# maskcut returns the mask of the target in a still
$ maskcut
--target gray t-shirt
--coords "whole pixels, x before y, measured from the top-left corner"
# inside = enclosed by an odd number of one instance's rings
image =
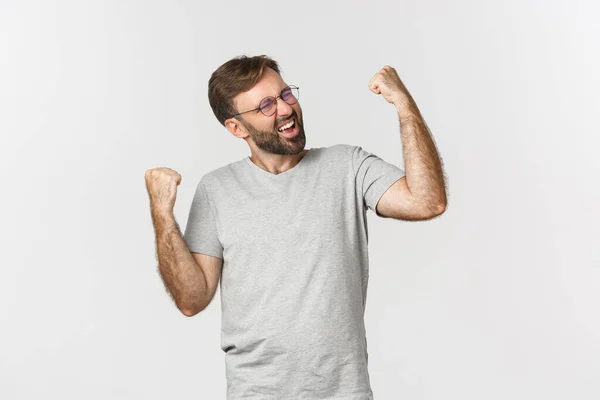
[[[375,211],[379,199],[392,184],[405,175],[403,170],[356,146],[340,144],[327,147],[310,149],[296,166],[280,174],[272,174],[254,164],[248,157],[210,172],[200,180],[192,203],[184,237],[190,250],[224,259],[220,284],[222,315],[221,347],[225,353],[227,386],[227,399],[293,400],[304,399],[373,400],[368,370],[368,358],[364,319],[369,271],[368,249],[367,208]]]

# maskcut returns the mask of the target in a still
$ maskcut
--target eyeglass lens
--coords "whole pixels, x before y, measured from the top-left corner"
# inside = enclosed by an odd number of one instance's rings
[[[267,97],[261,101],[260,105],[260,109],[263,114],[267,116],[271,115],[275,112],[276,108],[276,99],[273,97]],[[292,105],[296,103],[298,99],[298,89],[288,87],[283,90],[280,95],[281,99],[285,101],[287,104]]]

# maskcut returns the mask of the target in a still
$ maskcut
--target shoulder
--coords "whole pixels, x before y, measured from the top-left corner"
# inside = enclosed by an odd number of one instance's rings
[[[337,152],[350,152],[354,150],[357,146],[356,146],[352,144],[340,143],[328,147],[325,149],[329,149],[330,151]]]
[[[238,161],[219,167],[208,172],[203,175],[196,184],[197,190],[212,194],[213,196],[217,194],[225,187],[229,184],[239,179],[239,175],[242,168],[243,159]]]
[[[341,143],[339,144],[332,145],[328,147],[324,147],[320,149],[323,155],[330,157],[329,158],[333,157],[337,157],[346,159],[351,158],[355,155],[360,148],[360,146],[355,145],[351,144]]]
[[[374,154],[362,148],[362,146],[353,144],[338,144],[333,146],[332,147],[332,152],[342,159],[346,161],[351,165],[353,170],[358,169],[366,161],[375,157],[377,157]]]
[[[357,165],[361,165],[361,158],[364,158],[363,151],[361,147],[353,144],[341,143],[326,147],[318,148],[318,153],[315,153],[315,157],[319,159],[319,166],[337,177],[341,173],[343,177],[351,174],[355,171]]]
[[[375,155],[365,150],[361,146],[353,144],[341,143],[326,147],[320,148],[320,153],[322,158],[338,162],[346,162],[355,167],[360,165],[366,159]]]

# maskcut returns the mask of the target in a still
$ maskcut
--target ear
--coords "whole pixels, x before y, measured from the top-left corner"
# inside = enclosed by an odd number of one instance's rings
[[[226,120],[225,119],[224,124],[227,130],[236,137],[240,138],[244,138],[248,136],[250,136],[249,135],[244,127],[240,122],[240,121],[235,118],[230,118]]]

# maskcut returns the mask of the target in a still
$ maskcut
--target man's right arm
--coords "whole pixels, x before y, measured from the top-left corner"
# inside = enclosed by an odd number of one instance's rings
[[[216,291],[221,271],[223,260],[216,257],[190,252],[183,238],[178,225],[173,215],[169,213],[157,213],[153,209],[152,213],[156,236],[157,254],[160,274],[167,289],[181,312],[187,316],[192,316],[205,309],[212,300]]]
[[[156,236],[156,247],[159,270],[166,288],[171,295],[179,310],[186,316],[192,316],[205,309],[214,297],[222,269],[223,259],[197,253],[191,253],[184,240],[174,216],[173,209],[176,196],[176,189],[181,180],[181,176],[176,172],[167,168],[158,168],[146,172],[145,177],[151,203],[151,214]]]

